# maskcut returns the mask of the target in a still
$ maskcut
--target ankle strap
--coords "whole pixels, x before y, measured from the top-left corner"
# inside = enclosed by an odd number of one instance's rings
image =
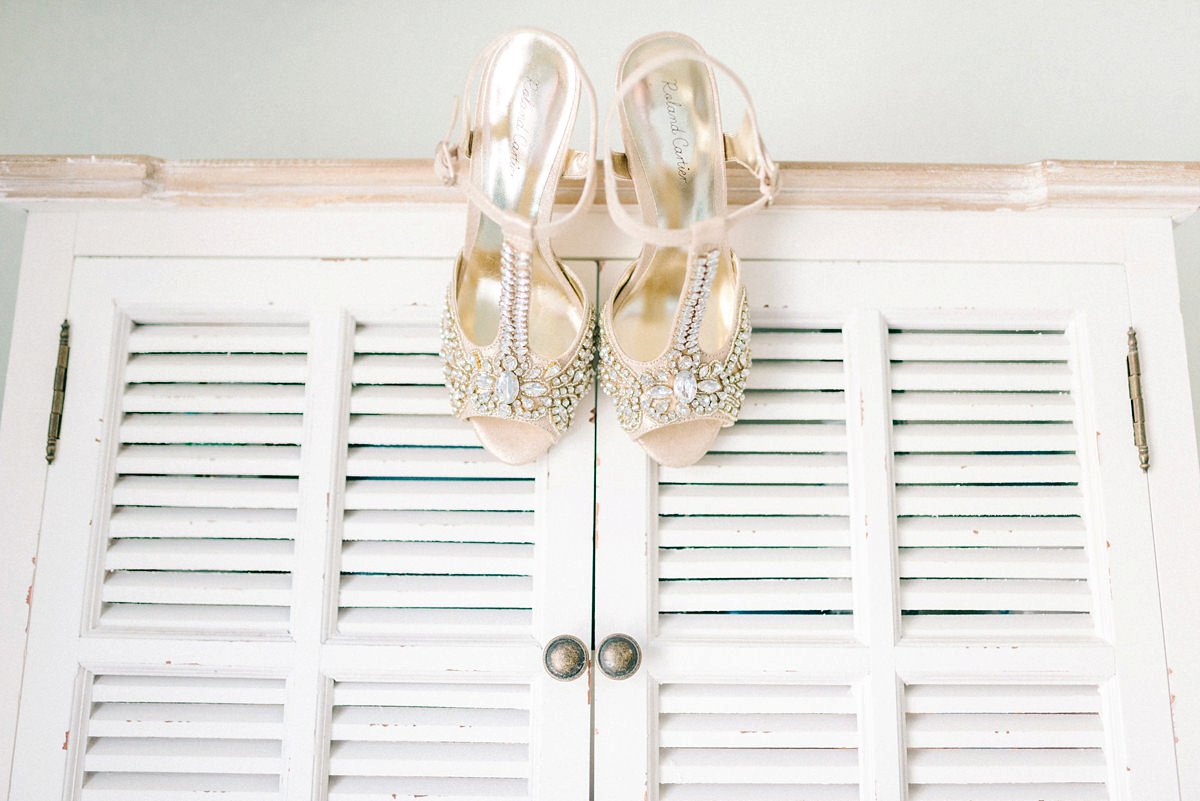
[[[473,140],[477,133],[474,129],[470,90],[482,66],[513,34],[532,31],[555,42],[575,68],[589,103],[589,151],[567,150],[560,178],[585,179],[580,198],[567,214],[544,224],[496,205],[482,190],[469,180],[461,182],[463,192],[484,214],[500,226],[504,234],[530,243],[557,235],[592,204],[595,192],[595,158],[597,135],[597,104],[593,87],[570,46],[557,35],[534,29],[516,29],[496,39],[475,58],[468,71],[462,96],[455,99],[451,122],[446,138],[437,144],[434,157],[434,171],[448,187],[458,184],[461,160],[471,160]]]
[[[604,122],[602,152],[604,164],[605,200],[614,223],[631,237],[663,247],[682,247],[711,242],[715,229],[727,230],[747,215],[771,204],[779,189],[779,170],[767,152],[759,130],[755,111],[746,85],[725,65],[703,52],[689,49],[682,49],[662,54],[643,63],[622,81],[618,85]],[[610,138],[613,117],[622,102],[638,82],[660,67],[682,60],[698,61],[728,77],[737,88],[746,102],[746,110],[741,124],[735,134],[723,134],[725,160],[739,163],[759,180],[760,198],[726,215],[699,221],[686,228],[665,229],[644,224],[625,211],[617,198],[616,177],[630,178],[627,154],[611,151]]]

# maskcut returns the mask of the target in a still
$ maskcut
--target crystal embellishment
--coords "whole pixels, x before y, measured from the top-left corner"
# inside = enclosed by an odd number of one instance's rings
[[[697,396],[697,384],[695,376],[689,371],[684,370],[676,374],[673,384],[673,393],[677,400],[682,404],[689,404]]]
[[[496,341],[482,348],[466,340],[457,317],[454,284],[449,287],[442,319],[440,352],[444,363],[444,375],[453,414],[463,420],[478,415],[529,422],[557,436],[569,427],[577,404],[593,381],[594,307],[586,303],[583,326],[575,346],[562,360],[548,360],[533,352],[528,343],[530,284],[530,255],[516,250],[506,240],[501,253],[500,323]]]
[[[496,382],[496,390],[497,396],[501,403],[506,404],[510,404],[517,399],[520,389],[520,382],[511,370],[503,370]]]
[[[734,330],[723,355],[706,354],[700,347],[700,328],[719,262],[719,250],[698,256],[692,268],[667,352],[649,364],[633,362],[619,353],[614,341],[609,316],[602,320],[599,352],[602,389],[614,399],[619,424],[634,436],[665,425],[699,417],[718,418],[728,425],[736,420],[741,408],[750,362],[749,343],[751,332],[746,294],[742,289],[740,310]]]

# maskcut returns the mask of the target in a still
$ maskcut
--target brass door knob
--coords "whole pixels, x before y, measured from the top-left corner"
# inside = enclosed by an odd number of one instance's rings
[[[582,641],[575,637],[568,635],[563,635],[555,638],[548,643],[543,653],[543,664],[548,674],[561,681],[570,681],[578,677],[587,667],[589,660],[589,651]]]
[[[597,651],[597,662],[602,672],[607,676],[613,679],[620,680],[634,675],[640,666],[641,656],[640,648],[634,639],[624,634],[614,634],[604,640]]]

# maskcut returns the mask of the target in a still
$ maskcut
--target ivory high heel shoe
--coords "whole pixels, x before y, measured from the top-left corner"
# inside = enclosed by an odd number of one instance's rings
[[[621,279],[601,312],[600,335],[601,386],[614,400],[620,425],[659,463],[673,467],[690,465],[705,455],[721,427],[732,425],[740,412],[750,360],[747,302],[738,260],[728,247],[727,230],[743,216],[770,203],[778,188],[777,169],[765,151],[745,86],[729,70],[706,54],[694,40],[672,32],[639,39],[624,53],[618,72],[616,96],[604,125],[605,198],[613,221],[646,245]],[[739,162],[759,178],[761,198],[731,213],[726,210],[726,160]],[[723,135],[714,70],[727,75],[747,99],[747,113],[735,135]],[[633,178],[642,220],[635,221],[617,201],[615,177]],[[626,153],[610,153],[608,137],[614,107],[619,114]]]
[[[531,461],[547,450],[570,425],[574,409],[592,381],[594,309],[575,275],[554,256],[549,240],[589,207],[593,195],[596,116],[594,93],[570,46],[557,36],[533,29],[517,29],[500,36],[477,58],[468,75],[468,90],[477,65],[483,62],[474,123],[466,98],[461,130],[455,138],[456,112],[450,135],[438,147],[434,166],[447,184],[460,183],[469,201],[466,240],[450,283],[442,325],[442,354],[453,413],[473,426],[482,445],[502,461],[515,465]],[[550,222],[559,177],[585,179],[581,199],[567,215]],[[588,95],[591,111],[589,154],[568,149],[582,93]],[[461,160],[469,160],[469,172],[458,182]]]

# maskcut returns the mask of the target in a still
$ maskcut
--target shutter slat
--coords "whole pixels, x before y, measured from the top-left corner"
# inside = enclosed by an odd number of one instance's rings
[[[451,541],[521,543],[532,543],[534,518],[532,512],[453,512],[362,510],[348,510],[343,517],[343,541],[382,541]]]
[[[125,507],[114,509],[109,521],[109,533],[114,539],[131,537],[232,538],[294,539],[296,532],[296,512],[290,509],[236,509],[149,507]]]
[[[1107,768],[1103,752],[1099,749],[1060,748],[1050,749],[996,749],[952,750],[918,749],[910,751],[908,759],[909,781],[918,784],[963,783],[970,784],[1007,783],[1074,782],[1103,784],[1107,776]]]
[[[470,709],[496,709],[529,710],[532,699],[530,687],[524,684],[403,682],[336,682],[334,690],[334,706],[347,708],[359,706],[374,707],[440,707]]]
[[[952,518],[902,518],[897,521],[897,539],[900,547],[986,547],[990,546],[1063,548],[1068,547],[1084,547],[1087,532],[1080,517],[1053,518],[1005,517],[956,517]]]
[[[852,606],[850,581],[837,579],[810,579],[800,580],[663,581],[659,583],[660,612],[783,611],[810,610],[850,610]]]
[[[1070,422],[1074,420],[1075,408],[1074,399],[1068,393],[938,392],[905,391],[894,393],[892,405],[893,419],[897,421],[926,421],[937,422],[966,421],[997,422]]]
[[[356,329],[354,340],[355,352],[361,354],[381,353],[386,354],[437,354],[441,344],[440,331],[436,325],[423,325],[418,323],[393,325],[359,323]]]
[[[529,775],[528,747],[522,744],[474,743],[402,743],[371,742],[336,742],[331,745],[329,760],[329,775],[334,776],[365,776],[483,778],[514,778],[527,779]]]
[[[278,706],[221,704],[195,704],[106,703],[97,705],[93,710],[88,730],[89,737],[224,739],[233,731],[239,739],[255,739],[280,740],[283,732],[283,710]]]
[[[895,461],[894,475],[897,484],[988,484],[1011,483],[1033,484],[1037,483],[1076,484],[1080,481],[1081,473],[1077,457],[1073,454],[1040,453],[1036,454],[940,454],[923,453],[899,455]]]
[[[840,421],[845,419],[846,413],[844,392],[840,391],[749,390],[745,394],[742,408],[738,419],[742,421],[791,421],[795,422]]]
[[[354,359],[353,374],[355,384],[412,385],[424,385],[441,386],[443,382],[443,363],[437,355],[425,354],[357,354]]]
[[[1010,548],[918,548],[901,551],[899,563],[899,575],[903,578],[915,577],[935,579],[944,578],[1087,579],[1089,565],[1087,555],[1082,549]]]
[[[129,334],[127,347],[130,353],[270,353],[305,353],[307,349],[307,328],[303,325],[256,325],[236,324],[214,325],[192,324],[138,324]]]
[[[696,464],[685,468],[659,468],[659,484],[845,484],[849,481],[845,454],[765,454],[717,453],[707,455]]]
[[[84,781],[80,798],[84,801],[204,801],[216,797],[226,801],[280,801],[280,779],[276,776],[191,774],[184,773],[166,774],[101,773],[88,775]]]
[[[126,387],[122,402],[123,411],[129,413],[255,413],[300,414],[304,411],[304,387],[299,385],[277,384],[217,384],[169,383],[165,384],[131,384]]]
[[[850,550],[831,548],[695,548],[678,550],[660,549],[658,574],[660,579],[704,579],[715,578],[748,579],[837,578],[851,578]]]
[[[291,587],[291,575],[279,573],[234,573],[167,571],[127,571],[115,573],[106,578],[103,585],[102,598],[105,603],[139,603],[219,605],[226,606],[286,606],[290,603]]]
[[[1058,783],[1052,784],[1035,783],[1013,784],[990,783],[986,784],[971,784],[921,785],[910,788],[909,801],[961,801],[964,797],[976,801],[1110,801],[1111,797],[1105,784]]]
[[[348,476],[410,478],[425,477],[509,479],[534,477],[534,467],[530,465],[513,466],[502,463],[481,448],[407,448],[358,446],[348,449],[346,472]]]
[[[501,480],[474,482],[368,479],[347,480],[345,503],[345,509],[405,510],[430,510],[533,511],[535,500],[535,483],[527,480]]]
[[[918,640],[944,640],[948,638],[966,641],[1011,642],[1017,641],[1076,642],[1094,639],[1097,635],[1095,623],[1088,614],[1070,613],[1057,614],[1036,610],[1037,614],[1008,614],[1011,608],[995,614],[982,609],[976,614],[906,614],[903,619],[905,636]]]
[[[347,542],[342,545],[342,571],[348,573],[365,573],[491,575],[530,575],[533,567],[533,546],[481,543]]]
[[[906,728],[906,742],[910,748],[1057,748],[1068,742],[1072,748],[1103,748],[1104,734],[1098,715],[1058,714],[1022,714],[967,715],[947,714],[913,716]]]
[[[196,353],[141,354],[132,353],[126,365],[125,380],[130,383],[241,383],[264,384],[304,384],[307,372],[307,357],[302,354],[267,354],[251,353],[229,354]]]
[[[856,751],[841,749],[738,749],[733,752],[723,749],[684,749],[662,748],[660,752],[659,781],[666,784],[679,783],[746,784],[769,783],[857,783],[859,778],[858,756]]]
[[[224,475],[294,477],[299,476],[300,448],[293,446],[216,446],[128,445],[121,448],[116,458],[116,470],[122,474],[149,474],[156,475],[179,474],[203,476]]]
[[[116,480],[112,495],[114,504],[124,506],[216,507],[231,508],[255,508],[286,509],[295,508],[298,498],[298,483],[296,479],[255,477],[250,478],[178,476],[122,476]]]
[[[744,714],[714,715],[710,714],[665,714],[660,717],[658,743],[662,748],[856,748],[858,741],[856,721],[852,715],[786,714],[754,715]]]
[[[892,430],[893,450],[898,453],[972,453],[1055,452],[1074,453],[1078,443],[1077,435],[1072,425],[1054,423],[1038,424],[996,424],[982,423],[938,424],[896,424]]]
[[[229,539],[199,540],[166,539],[162,540],[125,539],[110,544],[106,562],[108,570],[209,571],[246,571],[291,572],[293,542],[286,540],[233,540]]]
[[[769,360],[823,361],[841,361],[845,349],[841,331],[810,331],[755,329],[752,343],[754,362],[759,363]]]
[[[401,415],[449,415],[451,410],[448,393],[444,386],[435,385],[425,386],[362,385],[352,388],[350,400],[350,414]]]
[[[301,415],[289,414],[250,415],[238,414],[126,414],[120,428],[120,442],[128,444],[149,443],[214,445],[227,444],[270,445],[300,445],[303,434]]]
[[[848,514],[847,490],[845,486],[781,485],[661,485],[659,491],[659,515],[755,515],[794,514],[844,516]]]
[[[891,358],[898,360],[929,360],[959,362],[1022,362],[1063,361],[1070,343],[1063,332],[1003,332],[951,331],[947,332],[927,331],[898,331],[891,334],[889,343]]]
[[[279,705],[285,702],[284,682],[278,680],[235,677],[149,676],[97,675],[92,682],[92,702],[97,703],[151,703],[258,704]]]
[[[401,607],[461,609],[487,608],[529,609],[532,602],[532,580],[521,576],[386,576],[343,574],[340,602],[343,607]]]
[[[898,515],[931,517],[976,515],[1015,516],[1080,516],[1085,512],[1080,490],[1074,486],[1037,485],[1033,486],[991,486],[987,485],[933,486],[908,485],[897,488],[895,508]]]
[[[517,710],[404,708],[378,707],[366,708],[340,707],[335,710],[331,728],[332,740],[399,742],[435,742],[439,743],[482,742],[526,744],[530,741],[529,714]]]
[[[529,799],[528,782],[524,780],[490,778],[485,780],[444,778],[407,778],[400,784],[392,777],[331,776],[329,783],[328,798],[332,801],[363,801],[367,799],[383,799],[387,801],[491,801],[495,799]]]
[[[235,739],[216,740],[117,738],[102,738],[90,744],[84,759],[84,770],[89,772],[212,773],[241,774],[279,774],[281,766],[281,747],[279,742]]]
[[[750,798],[756,801],[797,801],[797,787],[792,784],[758,784],[750,785],[728,784],[713,784],[691,785],[672,784],[660,786],[658,801],[745,801]],[[802,801],[860,801],[860,787],[856,784],[804,785]]]
[[[177,604],[163,605],[137,600],[129,603],[111,603],[104,606],[101,612],[101,624],[104,628],[123,632],[158,631],[176,634],[185,626],[188,631],[213,635],[229,634],[240,635],[283,635],[289,630],[289,608],[277,606],[240,606],[234,607],[218,605],[202,606],[191,604]]]
[[[845,371],[841,362],[798,362],[756,360],[747,380],[746,391],[767,390],[842,390],[845,385]]]
[[[845,639],[853,636],[854,626],[852,615],[847,611],[843,614],[761,614],[685,613],[681,614],[665,613],[659,615],[659,633],[663,638],[680,641],[691,640],[709,642],[716,640],[727,642],[756,641],[814,640]]]
[[[905,707],[910,714],[978,714],[1001,713],[1024,714],[1053,713],[1089,715],[1098,715],[1101,711],[1101,699],[1096,686],[1064,685],[933,685],[911,685],[905,689]]]
[[[736,544],[748,547],[847,547],[849,543],[849,521],[844,517],[828,516],[808,517],[782,516],[762,517],[745,516],[741,517],[663,517],[658,522],[658,540],[660,548],[697,547],[716,547]]]
[[[454,640],[517,639],[527,636],[532,622],[532,614],[529,609],[472,609],[469,615],[458,609],[361,608],[345,607],[340,610],[338,621],[339,633],[346,636],[359,637],[375,642],[400,638],[405,641],[449,638]]]
[[[1086,582],[1067,580],[998,580],[907,579],[901,583],[900,596],[902,607],[906,610],[943,610],[993,612],[1007,611],[1088,612],[1091,607],[1091,596]]]
[[[760,713],[797,714],[853,714],[856,708],[856,700],[849,687],[838,685],[759,685],[745,684],[727,685],[670,683],[659,688],[659,710],[663,713],[735,713],[756,714]]]
[[[1066,363],[1027,363],[936,362],[900,361],[892,363],[890,372],[892,389],[898,391],[985,392],[1042,392],[1065,393],[1071,391],[1071,371]]]
[[[735,452],[750,453],[845,453],[847,446],[846,431],[843,423],[767,423],[745,422],[720,431],[709,453]]]
[[[460,447],[479,448],[479,443],[471,427],[451,417],[407,415],[355,415],[350,418],[347,441],[351,445],[432,446],[443,447]]]

